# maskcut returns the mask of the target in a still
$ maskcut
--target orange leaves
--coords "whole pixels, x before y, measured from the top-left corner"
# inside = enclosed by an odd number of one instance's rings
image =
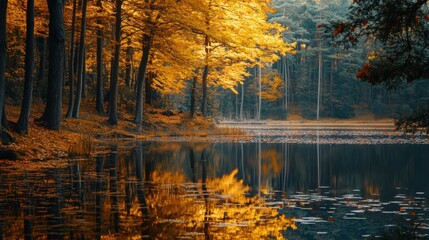
[[[315,27],[320,28],[324,25],[321,24],[316,24],[318,25]]]
[[[362,26],[365,27],[367,26],[368,22],[367,20],[363,20],[362,22]]]
[[[426,21],[429,21],[429,16],[427,15],[425,15],[424,18]]]
[[[357,74],[356,77],[362,80],[363,79],[368,77],[368,70],[369,72],[372,68],[372,66],[368,64],[364,64],[363,66]]]

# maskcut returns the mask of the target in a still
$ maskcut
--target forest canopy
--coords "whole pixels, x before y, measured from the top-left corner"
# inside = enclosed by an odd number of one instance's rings
[[[104,103],[108,102],[108,121],[115,125],[118,121],[118,105],[134,103],[135,123],[143,122],[143,105],[151,105],[160,100],[160,96],[171,94],[184,94],[190,81],[193,85],[201,84],[201,111],[203,115],[208,116],[208,87],[220,87],[237,93],[237,88],[248,74],[248,68],[272,63],[288,53],[294,53],[294,44],[283,41],[282,36],[286,28],[277,23],[268,21],[268,14],[274,11],[266,1],[253,0],[246,1],[206,0],[162,1],[156,0],[135,1],[131,0],[99,0],[95,1],[81,0],[52,0],[44,1],[2,0],[1,39],[2,58],[7,53],[8,57],[0,59],[2,63],[0,83],[0,93],[8,92],[6,98],[15,98],[23,94],[24,125],[20,132],[27,133],[33,88],[33,75],[38,72],[35,85],[37,94],[46,104],[45,113],[37,120],[50,129],[60,129],[63,96],[67,96],[68,109],[66,117],[79,118],[80,104],[90,93],[95,95],[96,110],[101,114],[105,113]],[[25,82],[24,89],[14,89],[8,82]],[[4,95],[0,94],[0,104],[3,105]],[[191,98],[195,100],[196,92],[192,92]],[[35,52],[34,41],[38,45]],[[197,110],[193,107],[191,115]],[[7,79],[8,86],[4,86]]]

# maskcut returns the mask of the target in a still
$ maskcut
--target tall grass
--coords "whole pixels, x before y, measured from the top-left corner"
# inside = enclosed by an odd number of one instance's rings
[[[87,134],[81,134],[80,137],[77,142],[69,147],[68,153],[69,157],[76,157],[85,156],[89,156],[93,150],[93,141],[91,136]]]

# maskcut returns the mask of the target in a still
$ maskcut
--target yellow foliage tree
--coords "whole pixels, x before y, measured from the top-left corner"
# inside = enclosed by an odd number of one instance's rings
[[[284,92],[284,82],[280,77],[276,71],[272,72],[267,72],[261,80],[262,84],[262,90],[261,94],[262,99],[272,102],[276,101],[282,98],[283,98]]]

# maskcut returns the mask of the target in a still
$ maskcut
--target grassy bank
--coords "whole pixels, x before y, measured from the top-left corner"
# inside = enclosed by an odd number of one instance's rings
[[[112,125],[107,122],[107,116],[98,115],[95,111],[95,107],[84,107],[80,112],[79,119],[63,119],[61,130],[58,131],[48,130],[34,122],[34,119],[41,116],[43,111],[43,104],[34,104],[32,109],[28,135],[22,135],[14,133],[14,126],[18,119],[20,111],[20,106],[7,106],[8,120],[10,124],[8,132],[14,137],[16,141],[10,145],[2,146],[2,149],[15,150],[18,154],[20,159],[48,159],[62,157],[66,157],[70,155],[81,155],[94,154],[100,151],[96,146],[120,139],[139,140],[145,140],[149,138],[163,136],[167,137],[172,136],[191,136],[193,135],[204,136],[212,134],[232,134],[231,130],[227,129],[218,129],[211,120],[198,116],[191,119],[188,113],[177,111],[168,111],[149,108],[145,109],[144,124],[140,125],[133,122],[133,115],[121,110],[120,115],[120,120],[118,125]]]

